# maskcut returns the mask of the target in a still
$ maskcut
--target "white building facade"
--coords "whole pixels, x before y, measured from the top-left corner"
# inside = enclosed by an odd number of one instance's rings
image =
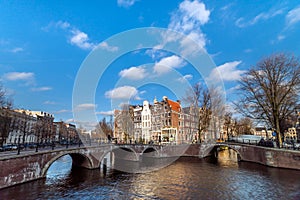
[[[151,125],[152,127],[151,120],[151,114],[150,105],[148,101],[144,101],[143,104],[143,108],[141,114],[141,118],[142,118],[141,122],[142,126],[142,140],[147,143],[148,142],[151,140]]]

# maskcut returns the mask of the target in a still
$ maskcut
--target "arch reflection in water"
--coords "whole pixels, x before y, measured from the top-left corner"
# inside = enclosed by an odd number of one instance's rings
[[[236,151],[232,149],[223,149],[218,151],[218,160],[217,158],[218,165],[226,167],[234,167],[238,168],[238,161],[237,156],[238,156]]]
[[[46,184],[51,184],[52,181],[56,182],[58,178],[59,179],[64,179],[70,174],[72,167],[72,160],[71,156],[67,155],[63,156],[58,159],[53,163],[51,165],[48,169],[47,173],[46,174]]]

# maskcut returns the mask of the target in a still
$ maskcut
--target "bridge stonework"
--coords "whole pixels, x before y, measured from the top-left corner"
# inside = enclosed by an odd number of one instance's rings
[[[47,152],[42,151],[35,153],[27,155],[20,155],[11,157],[1,158],[0,161],[1,170],[0,171],[0,189],[3,188],[14,185],[34,180],[46,177],[47,170],[51,165],[54,162],[59,158],[65,155],[70,155],[72,158],[72,165],[89,169],[94,169],[100,167],[100,162],[107,152],[109,152],[113,149],[113,145],[104,145],[100,147],[102,148],[92,147],[87,148],[83,147],[79,148],[61,149],[56,150]]]
[[[300,170],[300,151],[274,148],[268,148],[259,146],[243,144],[233,143],[218,143],[216,144],[202,145],[202,148],[200,152],[200,157],[205,157],[210,156],[216,147],[222,146],[226,146],[236,151],[238,157],[238,161],[242,161],[251,162],[262,164],[267,166],[274,167]]]
[[[292,169],[296,169],[300,170],[300,152],[295,150],[295,151],[290,150],[288,151],[284,149],[270,148],[266,148],[258,146],[248,145],[243,145],[238,148],[237,151],[238,152],[240,156],[240,160],[249,162],[253,162],[261,164],[268,166],[275,167]]]
[[[14,185],[46,177],[47,170],[57,159],[65,155],[70,155],[72,158],[72,165],[92,169],[99,168],[102,160],[108,153],[113,152],[115,158],[120,158],[124,160],[139,161],[141,157],[148,157],[161,158],[185,156],[190,156],[202,158],[212,155],[213,152],[216,152],[216,148],[220,146],[226,146],[236,151],[238,156],[239,160],[253,162],[263,164],[268,166],[295,169],[300,170],[300,151],[288,151],[280,149],[259,147],[258,146],[238,144],[223,143],[213,144],[203,144],[179,145],[169,145],[165,146],[153,145],[121,145],[105,144],[98,146],[63,149],[59,149],[47,152],[43,151],[35,153],[6,157],[0,158],[0,189]]]

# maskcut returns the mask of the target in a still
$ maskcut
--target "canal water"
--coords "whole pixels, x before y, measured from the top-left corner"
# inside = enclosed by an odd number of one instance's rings
[[[121,172],[108,167],[104,174],[103,169],[95,170],[80,169],[71,167],[71,158],[68,156],[64,156],[51,165],[48,171],[46,179],[39,180],[0,190],[0,199],[82,199],[113,199],[117,200],[122,199],[168,199],[172,200],[179,199],[280,199],[300,199],[300,171],[294,170],[280,169],[272,168],[252,163],[242,162],[238,163],[236,160],[236,154],[231,150],[220,151],[218,158],[201,159],[188,157],[179,158],[177,161],[166,167],[158,170],[146,173],[129,173]]]

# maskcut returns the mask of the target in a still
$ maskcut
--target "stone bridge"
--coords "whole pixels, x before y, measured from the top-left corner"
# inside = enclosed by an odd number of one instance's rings
[[[33,152],[29,153],[23,152],[19,155],[0,157],[0,189],[17,184],[26,182],[46,177],[47,170],[56,160],[65,155],[70,155],[72,159],[72,166],[81,167],[89,169],[95,169],[100,168],[101,162],[109,153],[113,153],[115,159],[120,159],[130,161],[138,161],[143,157],[150,157],[154,158],[163,157],[170,157],[181,156],[188,147],[188,145],[179,146],[175,145],[170,146],[148,145],[125,145],[103,144],[98,146],[93,146],[51,150],[47,151]]]
[[[174,162],[179,156],[190,156],[202,158],[213,155],[218,151],[218,147],[225,146],[236,151],[238,156],[239,161],[247,161],[254,162],[274,167],[279,167],[296,169],[300,169],[300,151],[288,151],[280,149],[267,148],[249,145],[229,143],[203,144],[179,145],[125,145],[104,144],[97,146],[93,146],[45,151],[28,153],[23,152],[19,155],[0,157],[0,189],[14,185],[46,177],[47,170],[56,160],[65,155],[70,155],[72,159],[72,165],[75,166],[91,169],[99,169],[102,161],[110,154],[113,154],[114,159],[120,159],[135,162],[147,157],[154,158],[174,158]]]
[[[200,145],[199,157],[205,157],[213,155],[214,156],[216,155],[219,147],[227,147],[236,151],[238,161],[254,162],[268,166],[275,167],[283,168],[294,169],[300,170],[300,151],[265,147],[253,145],[238,143],[217,143],[213,144],[204,144]]]

